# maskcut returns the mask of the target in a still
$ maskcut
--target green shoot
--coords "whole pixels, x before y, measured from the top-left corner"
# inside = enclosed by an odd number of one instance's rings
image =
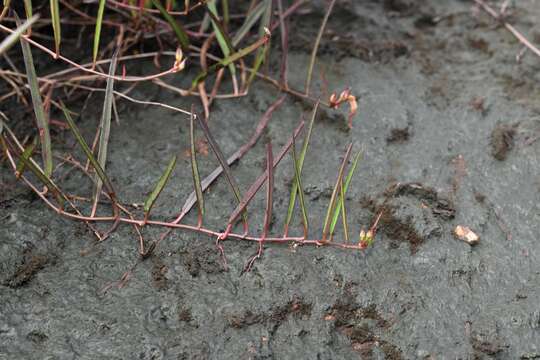
[[[40,138],[42,155],[44,166],[44,173],[46,177],[50,177],[52,173],[53,165],[51,143],[49,128],[49,122],[46,116],[39,88],[37,76],[35,70],[33,59],[30,46],[26,41],[21,38],[20,41],[23,53],[24,60],[32,101],[35,116]]]
[[[343,161],[339,170],[338,175],[329,203],[324,223],[322,237],[322,242],[327,241],[327,236],[329,232],[330,223],[331,217],[334,211],[336,203],[336,200],[346,165],[349,159],[352,148],[352,143],[347,148]]]
[[[99,49],[100,37],[102,26],[104,12],[106,0],[100,0],[99,2],[98,13],[96,18],[96,22],[94,35],[93,48],[93,60],[94,66],[97,59],[97,57]]]
[[[198,226],[201,226],[205,210],[204,201],[201,183],[198,167],[196,156],[195,142],[194,137],[194,118],[193,105],[191,109],[190,124],[190,142],[191,146],[190,150],[191,154],[191,167],[198,207]]]
[[[51,17],[53,29],[56,54],[57,58],[60,53],[61,35],[60,16],[58,0],[50,0],[50,7]]]
[[[332,0],[328,8],[320,28],[313,48],[310,59],[306,81],[305,88],[305,93],[309,95],[312,78],[313,72],[318,50],[323,34],[331,12],[337,0]]]
[[[109,69],[109,76],[107,79],[102,113],[99,130],[99,140],[97,161],[103,170],[105,170],[106,166],[108,146],[110,135],[112,112],[112,107],[114,92],[114,79],[113,77],[116,71],[117,59],[117,53],[116,51],[112,58]],[[92,214],[94,215],[100,196],[103,183],[98,174],[96,177],[96,186],[94,194],[94,202]]]
[[[357,166],[359,160],[362,156],[362,151],[359,151],[355,157],[347,175],[343,186],[343,192],[340,192],[340,197],[339,201],[341,202],[344,195],[347,191],[352,178]],[[331,236],[334,232],[335,227],[337,223],[340,213],[341,207],[337,207],[334,213],[331,224],[330,229],[330,234]]]
[[[306,155],[310,140],[313,128],[314,123],[319,105],[319,101],[314,106],[308,128],[299,157],[298,162],[299,177],[301,177],[304,161]],[[287,236],[289,228],[290,223],[292,219],[298,190],[298,183],[294,181],[291,191],[288,208],[287,215],[285,223],[285,231],[284,236]]]
[[[159,10],[162,15],[172,28],[178,40],[183,51],[187,53],[189,48],[190,44],[189,38],[186,32],[180,23],[171,16],[163,6],[159,0],[151,0],[154,6]]]
[[[176,165],[177,157],[173,156],[164,172],[153,190],[146,200],[144,204],[145,222],[147,221],[151,210],[157,199],[166,185]]]
[[[303,188],[301,180],[301,171],[300,164],[297,158],[295,141],[293,140],[292,148],[292,152],[294,167],[295,178],[294,179],[293,188],[297,189],[298,193],[300,207],[302,214],[302,218],[304,230],[304,238],[307,238],[309,228],[307,212],[305,205]]]

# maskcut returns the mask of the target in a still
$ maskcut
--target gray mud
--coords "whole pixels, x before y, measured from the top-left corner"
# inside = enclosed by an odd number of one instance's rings
[[[386,209],[374,246],[363,253],[326,248],[269,246],[251,272],[239,275],[256,245],[232,241],[223,243],[231,271],[226,272],[211,238],[186,232],[174,232],[150,257],[138,265],[124,287],[105,289],[138,261],[136,236],[130,226],[123,226],[106,242],[97,244],[84,225],[58,217],[21,185],[14,182],[7,168],[1,168],[2,190],[0,201],[0,359],[531,359],[540,358],[540,209],[539,204],[540,170],[538,154],[540,142],[531,142],[540,129],[540,60],[528,53],[519,65],[514,59],[522,46],[484,14],[473,17],[470,1],[339,1],[328,27],[316,73],[324,69],[330,89],[340,90],[349,85],[359,97],[359,111],[353,130],[347,133],[343,114],[327,112],[317,122],[304,178],[314,235],[319,229],[339,161],[347,142],[356,141],[355,149],[365,147],[365,155],[349,193],[350,226],[356,230],[371,223],[377,210]],[[142,202],[172,155],[188,149],[186,121],[167,111],[121,103],[121,124],[113,126],[109,169],[123,203]],[[246,99],[217,102],[210,125],[228,155],[248,139],[258,118],[279,94],[260,82]],[[289,98],[272,120],[261,142],[232,169],[245,189],[264,168],[264,142],[270,138],[277,149],[293,129],[305,105]],[[301,89],[312,40],[323,13],[316,6],[291,25],[290,83]],[[189,158],[183,157],[154,214],[169,219],[176,214],[191,187]],[[222,178],[207,194],[209,214],[205,222],[220,230],[234,203]],[[287,158],[276,173],[274,233],[280,234],[287,204],[293,166]],[[540,9],[534,0],[520,1],[511,21],[536,41],[540,40]],[[452,231],[456,225],[467,225],[482,238],[475,248],[453,238]],[[265,195],[259,195],[252,206],[252,231],[261,231]],[[98,121],[91,106],[84,113],[82,126],[89,138]],[[67,180],[70,190],[89,195],[88,182],[77,175]],[[187,108],[188,101],[161,93],[159,100]],[[211,155],[202,157],[201,173],[207,174],[216,164]],[[56,149],[75,144],[68,133],[56,139]],[[161,230],[145,229],[147,240],[157,237]],[[140,88],[139,99],[155,91]],[[196,222],[194,213],[187,221]]]

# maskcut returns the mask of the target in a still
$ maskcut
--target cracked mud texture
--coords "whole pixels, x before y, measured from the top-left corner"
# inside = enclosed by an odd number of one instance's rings
[[[232,241],[223,243],[231,271],[225,272],[211,237],[176,231],[136,268],[123,288],[107,287],[137,262],[137,238],[130,226],[122,226],[107,241],[97,244],[84,225],[58,217],[14,180],[5,166],[0,169],[0,359],[531,359],[540,358],[540,198],[540,142],[532,141],[540,132],[540,60],[528,52],[519,65],[514,58],[522,47],[486,14],[471,15],[471,1],[339,1],[328,25],[315,75],[324,71],[331,90],[339,91],[348,85],[359,98],[359,112],[352,131],[344,132],[344,115],[326,110],[316,124],[304,172],[313,234],[319,232],[340,157],[348,141],[366,152],[348,194],[350,227],[357,231],[374,219],[373,208],[388,207],[373,248],[363,253],[333,249],[269,245],[250,273],[239,274],[256,245]],[[113,125],[108,169],[124,203],[142,202],[172,156],[188,149],[186,121],[164,110],[120,102],[121,123]],[[216,102],[210,125],[227,155],[248,139],[257,119],[279,94],[260,82],[245,99]],[[293,129],[305,105],[290,98],[275,115],[259,144],[232,169],[244,189],[264,168],[264,141],[270,138],[278,148]],[[299,20],[291,24],[290,84],[298,89],[303,86],[305,66],[323,9],[316,1]],[[182,158],[168,187],[162,193],[153,216],[169,219],[176,214],[191,187],[189,158]],[[216,229],[222,228],[235,202],[222,178],[207,193],[208,212],[205,222]],[[292,174],[289,157],[276,170],[274,234],[281,233]],[[539,44],[540,32],[540,9],[534,0],[520,1],[511,21]],[[455,225],[467,225],[482,238],[474,248],[452,237]],[[259,194],[250,207],[252,231],[261,231],[265,195]],[[78,122],[89,139],[99,118],[90,106]],[[91,194],[86,179],[74,174],[64,186],[83,195]],[[162,93],[158,99],[188,109],[189,100]],[[67,132],[54,138],[55,149],[74,145],[74,139]],[[217,166],[212,157],[200,154],[202,175]],[[155,89],[140,87],[135,97],[155,96]],[[144,229],[147,240],[158,237],[160,229]],[[494,133],[494,129],[511,129],[512,135]],[[414,136],[404,136],[394,129],[405,129]],[[196,215],[191,213],[186,221],[196,222]],[[101,102],[96,94],[93,107]]]

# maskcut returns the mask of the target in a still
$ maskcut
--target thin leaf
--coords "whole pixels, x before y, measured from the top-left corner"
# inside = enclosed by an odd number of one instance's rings
[[[151,210],[157,199],[166,185],[176,165],[177,158],[175,154],[170,161],[167,167],[162,175],[159,180],[151,194],[149,195],[144,204],[145,219],[147,219]]]
[[[232,191],[235,197],[240,205],[242,199],[237,182],[236,181],[232,174],[228,164],[222,152],[210,131],[210,130],[206,122],[202,117],[197,115],[196,116],[203,131],[217,159],[221,166],[229,184]],[[244,224],[247,228],[247,212],[243,211],[243,215]]]
[[[99,0],[98,14],[97,15],[95,27],[93,46],[93,63],[95,64],[97,57],[99,48],[101,29],[102,29],[102,25],[104,12],[106,0]]]
[[[18,159],[23,162],[25,168],[26,168],[34,174],[55,196],[59,204],[60,208],[64,208],[65,200],[61,192],[58,188],[52,181],[38,166],[34,164],[30,157],[26,157],[21,155]],[[4,138],[4,135],[0,133],[0,140],[2,147],[7,153],[8,147]]]
[[[352,148],[352,143],[348,147],[342,163],[338,173],[338,175],[329,203],[324,223],[322,236],[322,240],[325,242],[329,231],[329,227],[331,222],[331,215],[333,214],[335,207],[337,195],[339,190],[340,184],[342,180],[345,167],[349,159]]]
[[[106,166],[108,146],[110,135],[112,112],[112,107],[114,92],[114,75],[116,71],[118,50],[116,51],[112,58],[109,69],[109,76],[107,79],[102,114],[100,122],[98,151],[97,160],[102,169],[105,170]],[[97,205],[103,184],[101,179],[98,174],[96,177],[96,185],[94,195],[94,210]]]
[[[37,142],[36,141],[32,141],[29,146],[25,149],[24,150],[18,163],[16,169],[16,177],[19,178],[23,173],[25,168],[25,164],[31,156],[32,155],[35,148]]]
[[[20,41],[22,49],[29,86],[35,115],[41,143],[41,149],[44,166],[44,173],[46,177],[50,177],[52,173],[53,165],[51,143],[49,128],[49,122],[46,116],[40,92],[32,55],[30,45],[26,41],[21,38]]]
[[[257,72],[264,62],[267,56],[270,44],[268,43],[259,48],[255,57],[255,61],[246,85],[247,87],[251,84],[255,77]],[[266,29],[270,28],[270,24],[272,11],[272,0],[266,0],[265,5],[266,5],[264,13],[260,23],[259,30],[259,37],[265,36]]]
[[[343,213],[342,218],[345,239],[346,243],[349,243],[349,232],[348,228],[347,215],[345,203],[345,193],[343,183],[343,181],[340,181],[340,201],[339,199],[340,206],[337,208],[341,208]],[[332,237],[333,233],[331,233]]]
[[[314,123],[320,102],[318,100],[313,109],[307,132],[305,137],[298,161],[299,177],[301,177],[305,156],[306,155],[310,140]],[[291,191],[288,208],[286,221],[285,222],[285,236],[287,236],[289,226],[293,216],[294,208],[296,203],[296,199],[298,188],[298,183],[295,181],[293,184]]]
[[[229,57],[231,53],[235,51],[231,41],[226,31],[219,21],[217,9],[215,4],[215,0],[211,0],[206,3],[206,6],[209,14],[216,38],[225,58]],[[235,77],[237,71],[232,63],[228,66],[232,76]]]
[[[305,87],[305,94],[309,94],[312,77],[314,66],[316,59],[319,46],[329,17],[336,2],[336,0],[331,0],[331,3],[330,3],[318,33],[311,55],[308,70]]]
[[[359,160],[362,156],[362,151],[359,151],[355,157],[351,166],[345,179],[345,182],[343,188],[343,192],[346,194]],[[341,209],[341,207],[337,207],[334,213],[332,221],[330,228],[330,235],[334,234],[333,233],[339,217]],[[341,202],[341,194],[340,197],[339,201]]]
[[[199,73],[192,83],[192,88],[196,88],[197,85],[211,74],[224,67],[229,65],[254,51],[262,45],[266,44],[269,39],[269,34],[264,36],[252,44],[223,59],[209,67],[206,71]]]
[[[295,176],[293,186],[293,188],[297,189],[298,193],[300,207],[302,215],[302,219],[304,228],[304,237],[307,238],[309,229],[309,226],[307,212],[305,205],[303,188],[301,180],[301,170],[299,162],[297,159],[295,142],[293,140],[292,148],[292,152],[294,168]]]
[[[0,43],[0,54],[1,54],[8,50],[19,38],[26,30],[30,28],[32,24],[33,24],[39,19],[39,15],[35,15],[35,16],[26,21]]]
[[[260,18],[265,12],[268,0],[266,0],[261,2],[252,9],[247,15],[242,25],[237,31],[235,35],[232,40],[232,45],[236,47],[242,40],[253,26]]]
[[[264,222],[263,232],[262,237],[263,239],[267,237],[270,225],[272,219],[273,203],[273,196],[274,178],[273,171],[274,167],[273,164],[274,163],[273,159],[272,146],[270,142],[267,145],[267,165],[266,169],[267,177],[267,198],[265,215]]]
[[[182,50],[187,53],[189,49],[190,43],[189,38],[186,32],[180,23],[176,20],[168,13],[159,0],[151,0],[154,6],[160,11],[162,15],[172,28],[181,46]]]
[[[24,0],[25,11],[26,17],[27,20],[32,18],[33,16],[33,10],[32,1],[30,0]],[[31,33],[31,28],[28,32],[28,35],[32,34]]]
[[[61,108],[67,121],[69,127],[86,156],[88,160],[105,186],[106,190],[108,194],[114,196],[115,192],[112,184],[104,170],[98,162],[95,157],[90,148],[82,136],[78,128],[74,122],[71,116],[69,111],[62,102],[60,102]]]
[[[191,154],[191,167],[198,207],[199,225],[202,223],[202,219],[205,211],[204,200],[199,172],[198,167],[196,156],[195,142],[194,137],[194,120],[193,105],[191,109],[190,124],[190,132]]]
[[[60,16],[58,0],[50,0],[50,7],[51,17],[53,29],[55,46],[56,52],[56,56],[58,56],[60,52],[61,36]]]

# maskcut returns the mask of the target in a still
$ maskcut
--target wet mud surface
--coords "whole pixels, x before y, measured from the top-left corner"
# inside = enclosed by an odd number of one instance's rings
[[[317,219],[323,218],[340,158],[348,142],[355,141],[355,150],[363,146],[366,152],[348,193],[350,228],[368,227],[380,209],[385,209],[374,246],[363,253],[326,248],[268,246],[251,272],[240,275],[247,259],[257,250],[254,244],[230,241],[224,243],[230,271],[225,270],[212,238],[186,232],[173,232],[149,258],[139,264],[122,287],[113,286],[138,260],[136,235],[129,226],[122,226],[105,242],[97,244],[85,225],[58,217],[15,180],[5,167],[0,168],[0,359],[540,359],[540,196],[540,141],[535,141],[540,132],[540,60],[528,53],[518,65],[515,58],[522,46],[484,14],[473,12],[469,1],[388,0],[384,1],[338,1],[323,42],[317,73],[324,72],[329,91],[339,91],[350,85],[360,104],[353,130],[346,131],[346,115],[326,110],[318,119],[304,170],[304,185],[315,234],[321,230]],[[188,124],[166,110],[140,107],[120,102],[120,124],[113,125],[108,169],[124,203],[142,202],[173,154],[188,150]],[[226,154],[230,154],[249,138],[258,118],[280,94],[260,82],[245,99],[216,102],[210,125]],[[315,2],[298,22],[291,23],[290,86],[303,87],[305,66],[323,9]],[[155,216],[169,219],[178,212],[192,186],[188,157],[183,157],[156,207]],[[277,146],[291,133],[306,105],[291,98],[275,114],[264,136]],[[221,230],[235,202],[222,178],[207,194],[207,225]],[[293,167],[288,157],[276,171],[274,234],[282,233]],[[538,44],[540,8],[534,0],[520,1],[510,20]],[[264,139],[232,169],[245,189],[264,168]],[[264,194],[259,194],[250,207],[252,231],[262,231]],[[482,238],[474,248],[451,235],[456,225],[468,226]],[[81,128],[90,138],[99,119],[90,107],[82,113]],[[68,189],[89,197],[88,181],[75,174],[66,181]],[[201,146],[201,174],[207,174],[217,165]],[[189,100],[162,93],[158,100],[189,109]],[[53,144],[57,150],[75,145],[68,133],[60,133]],[[146,239],[157,239],[161,230],[143,229]],[[142,87],[133,94],[141,98],[156,92]],[[326,85],[316,76],[318,90]],[[185,220],[196,223],[196,213]]]

